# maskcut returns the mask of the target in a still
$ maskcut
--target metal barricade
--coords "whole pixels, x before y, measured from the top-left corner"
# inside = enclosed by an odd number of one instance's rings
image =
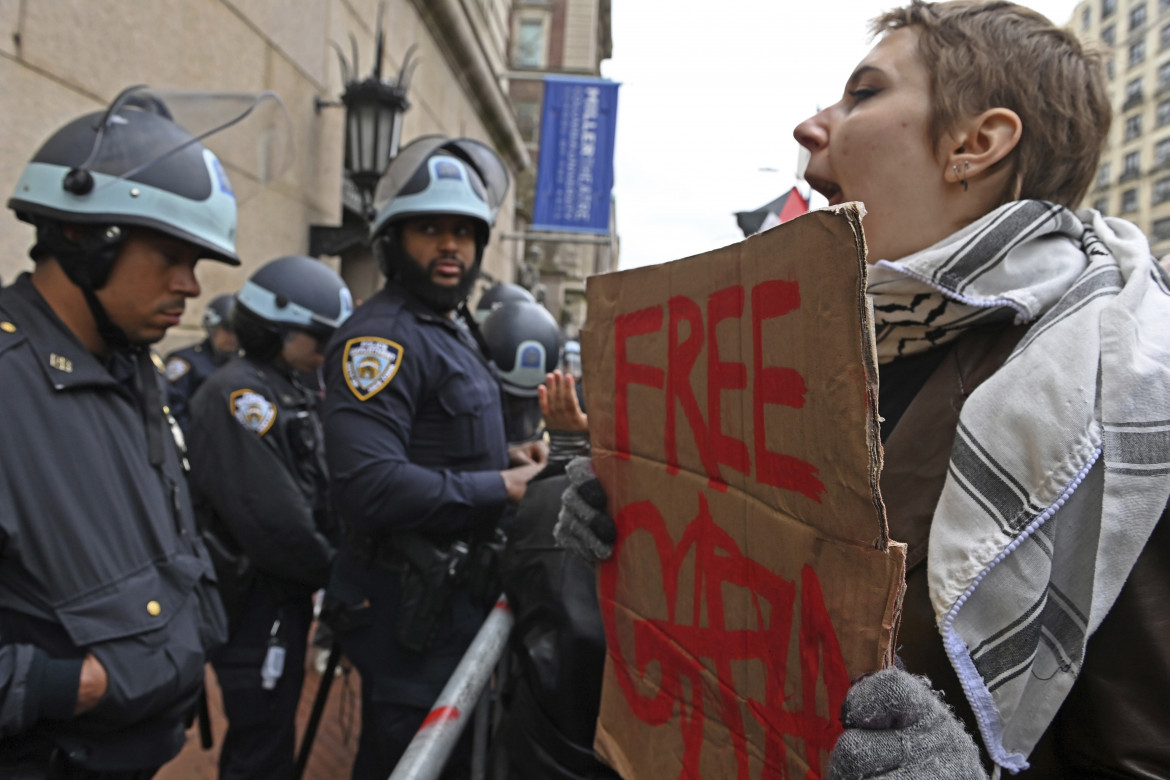
[[[496,665],[506,650],[508,637],[514,623],[514,618],[505,597],[501,595],[432,708],[388,780],[434,780],[439,777],[460,735],[469,722]]]

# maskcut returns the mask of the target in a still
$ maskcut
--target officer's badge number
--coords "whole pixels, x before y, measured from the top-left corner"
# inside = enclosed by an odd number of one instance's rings
[[[350,389],[360,401],[368,400],[389,384],[397,372],[401,364],[404,350],[400,344],[380,337],[358,337],[346,342],[343,357],[343,368],[346,381]]]
[[[229,398],[229,404],[231,413],[242,426],[262,436],[271,428],[276,416],[276,409],[273,403],[260,394],[250,389],[244,388],[232,392]]]
[[[189,372],[191,367],[190,363],[182,358],[176,357],[172,357],[165,363],[165,374],[168,381],[175,382]]]

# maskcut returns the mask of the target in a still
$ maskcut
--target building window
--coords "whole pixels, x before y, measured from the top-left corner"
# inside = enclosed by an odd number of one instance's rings
[[[1132,67],[1145,61],[1146,49],[1144,40],[1133,43],[1129,48],[1129,66]]]
[[[1132,140],[1140,136],[1142,132],[1142,117],[1140,113],[1126,118],[1125,122],[1124,139],[1126,142]]]
[[[1107,77],[1110,81],[1114,79],[1115,73],[1115,68],[1113,60],[1109,60],[1106,64],[1106,73]]]
[[[1126,87],[1126,97],[1123,105],[1122,110],[1126,110],[1141,103],[1143,98],[1143,79],[1139,77],[1130,81]],[[1159,70],[1159,76],[1161,76],[1161,70]]]
[[[1136,211],[1138,206],[1137,189],[1132,188],[1122,192],[1121,205],[1121,213],[1128,213]]]
[[[1110,25],[1102,29],[1101,34],[1101,38],[1102,42],[1111,47],[1115,45],[1115,39],[1116,29],[1114,25]]]
[[[1097,211],[1103,216],[1107,215],[1108,198],[1103,197],[1094,201],[1092,208]]]
[[[1167,124],[1170,124],[1170,99],[1166,99],[1158,104],[1156,110],[1156,126],[1161,127]]]
[[[1170,10],[1170,0],[1159,0],[1159,13],[1166,12],[1164,11]]]
[[[1160,29],[1159,36],[1159,50],[1163,50],[1170,46],[1170,24],[1166,24]]]
[[[1155,240],[1160,241],[1170,238],[1170,218],[1155,220],[1152,227],[1152,232]]]
[[[1144,2],[1130,9],[1129,20],[1129,27],[1131,31],[1136,30],[1144,25],[1147,17],[1146,10],[1146,5]]]
[[[525,141],[534,142],[538,141],[541,112],[541,104],[536,101],[517,101],[514,106],[518,129]]]
[[[1102,19],[1109,17],[1116,11],[1116,0],[1101,0],[1101,15]]]
[[[1170,86],[1170,60],[1167,60],[1159,65],[1157,73],[1157,89],[1164,89]]]
[[[1165,177],[1154,182],[1153,190],[1153,203],[1157,204],[1170,200],[1170,177]]]
[[[1110,163],[1106,162],[1101,164],[1097,175],[1096,186],[1100,188],[1108,187],[1110,185],[1111,173],[1111,168]]]
[[[545,40],[543,19],[520,19],[515,55],[515,63],[517,67],[530,68],[538,68],[543,67],[545,54]]]
[[[1136,178],[1140,175],[1140,151],[1126,153],[1123,163],[1123,169],[1119,180],[1123,182]]]
[[[1154,148],[1154,168],[1170,167],[1170,138],[1165,138],[1157,142]]]
[[[1082,16],[1082,29],[1087,31],[1091,24],[1091,8],[1087,6],[1083,9]]]

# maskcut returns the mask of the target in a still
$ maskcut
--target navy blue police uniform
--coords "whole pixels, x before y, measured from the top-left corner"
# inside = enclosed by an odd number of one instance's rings
[[[205,656],[226,637],[226,620],[215,588],[213,565],[196,529],[176,438],[163,412],[165,381],[154,358],[146,349],[119,350],[102,362],[84,347],[47,304],[25,274],[0,293],[0,400],[5,412],[0,448],[0,776],[18,778],[73,777],[146,778],[183,748],[187,725],[203,685]],[[91,652],[107,671],[108,687],[95,709],[74,718],[82,658]]]
[[[203,382],[233,357],[231,353],[222,353],[215,349],[209,337],[201,342],[172,352],[165,359],[165,370],[169,385],[169,406],[171,413],[185,433],[189,433],[190,400]]]
[[[402,551],[422,541],[426,549],[445,551],[465,541],[471,547],[496,530],[508,501],[501,472],[509,466],[500,391],[495,372],[462,322],[434,312],[393,280],[355,312],[331,340],[325,364],[326,393],[324,419],[332,494],[346,533],[328,590],[329,602],[347,607],[336,624],[343,649],[360,671],[363,689],[363,730],[353,778],[384,778],[412,737],[485,618],[497,594],[476,593],[466,581],[454,587],[429,637],[408,636],[412,622],[403,600],[408,566]]]
[[[231,625],[230,641],[212,658],[229,722],[220,757],[220,779],[291,777],[294,761],[296,712],[303,682],[307,639],[312,617],[312,593],[326,584],[334,551],[322,431],[316,408],[317,398],[302,386],[292,371],[245,357],[232,360],[203,383],[191,401],[192,430],[188,441],[195,506],[221,573],[221,586]],[[282,655],[283,667],[265,683],[262,667]]]

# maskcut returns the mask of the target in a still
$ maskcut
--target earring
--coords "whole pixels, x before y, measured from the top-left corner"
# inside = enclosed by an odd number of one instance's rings
[[[962,174],[960,174],[957,164],[952,165],[952,169],[955,175],[957,182],[962,185],[964,192],[968,191],[968,182],[966,176],[967,171],[969,167],[969,162],[964,160],[964,169]]]

